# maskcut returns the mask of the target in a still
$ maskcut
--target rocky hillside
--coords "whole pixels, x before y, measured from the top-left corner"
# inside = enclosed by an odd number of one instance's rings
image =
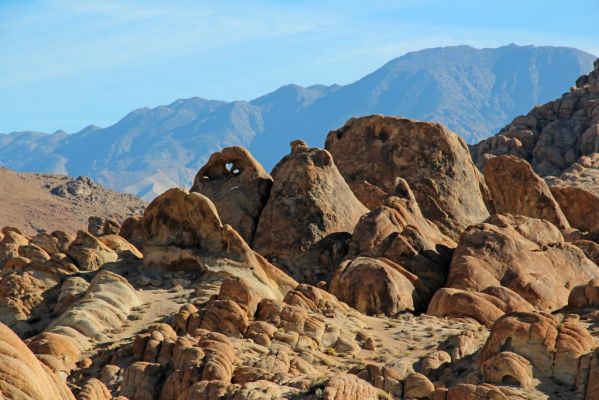
[[[169,105],[135,110],[113,125],[103,129],[91,126],[69,136],[61,131],[50,135],[37,132],[19,132],[0,136],[0,164],[19,171],[57,173],[73,176],[86,175],[110,188],[135,194],[150,200],[171,186],[190,186],[196,171],[207,161],[209,154],[224,147],[241,145],[247,147],[269,171],[284,154],[291,140],[301,136],[308,144],[322,146],[325,133],[342,125],[351,117],[380,113],[443,123],[471,143],[494,133],[517,115],[562,94],[578,76],[590,70],[594,56],[575,49],[510,45],[494,49],[476,49],[464,46],[431,49],[410,53],[391,61],[376,71],[349,85],[299,87],[295,85],[289,85],[251,101],[224,102],[194,98],[177,101]]]
[[[85,177],[73,178],[59,175],[24,173],[19,173],[0,167],[0,226],[15,226],[27,234],[34,234],[40,231],[50,231],[59,230],[74,231],[88,227],[88,217],[93,216],[122,220],[129,216],[142,214],[145,206],[143,201],[132,195],[115,192],[107,189]]]
[[[15,227],[3,227],[0,243],[0,394],[8,400],[195,400],[317,399],[340,400],[425,399],[458,400],[599,399],[599,198],[596,194],[599,153],[585,145],[596,102],[599,65],[580,80],[569,96],[531,111],[554,119],[536,134],[530,123],[526,132],[505,136],[513,127],[476,149],[499,149],[491,143],[512,143],[503,148],[514,149],[517,138],[536,138],[535,146],[546,146],[545,130],[556,125],[564,138],[580,137],[586,140],[570,140],[573,164],[562,166],[560,177],[539,176],[540,167],[560,158],[542,161],[542,153],[476,153],[483,172],[476,167],[465,141],[442,124],[378,115],[355,118],[328,134],[324,150],[297,140],[269,174],[245,147],[230,147],[213,154],[197,173],[190,191],[172,187],[152,201],[141,216],[127,218],[122,225],[111,219],[91,218],[88,230],[24,233]],[[68,184],[52,190],[58,194],[72,193]],[[570,112],[559,113],[562,104],[573,104]]]

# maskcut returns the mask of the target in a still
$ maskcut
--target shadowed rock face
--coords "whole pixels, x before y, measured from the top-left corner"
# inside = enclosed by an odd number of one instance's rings
[[[497,213],[508,213],[548,220],[560,228],[565,229],[570,227],[569,223],[545,182],[535,173],[527,162],[514,156],[498,156],[490,159],[486,164],[483,171],[485,179],[491,193],[494,207]]]
[[[563,384],[575,387],[580,368],[580,358],[592,349],[592,337],[586,329],[576,319],[537,312],[525,313],[516,312],[503,316],[493,325],[490,335],[481,352],[481,356],[478,362],[484,369],[490,369],[493,363],[497,363],[497,356],[509,352],[518,355],[529,362],[535,369],[537,376],[550,377]],[[513,370],[504,372],[513,375],[518,372]]]
[[[397,178],[393,196],[389,196],[381,206],[364,215],[357,224],[351,240],[347,260],[336,270],[329,290],[341,299],[359,310],[368,314],[379,314],[394,315],[401,311],[408,310],[420,312],[426,310],[427,305],[436,290],[443,286],[446,280],[452,249],[456,246],[455,242],[441,233],[438,227],[423,216],[419,208],[413,193],[405,180]]]
[[[405,179],[414,193],[423,215],[437,225],[443,233],[455,240],[467,226],[481,221],[489,215],[485,202],[489,199],[483,177],[471,161],[467,146],[457,135],[440,125],[400,118],[376,116],[349,119],[345,126],[328,134],[325,148],[330,151],[340,171],[362,202],[372,208],[381,204],[375,199],[382,199],[393,192],[397,176]]]
[[[272,183],[272,178],[244,147],[227,147],[219,152],[212,154],[207,163],[200,169],[195,178],[194,183],[190,191],[203,194],[213,202],[223,223],[231,225],[242,237],[248,244],[252,243],[260,215],[268,199]]]
[[[292,151],[278,163],[272,173],[274,182],[269,199],[261,215],[253,244],[254,249],[301,281],[315,283],[330,276],[334,267],[343,258],[348,237],[361,216],[368,211],[355,196],[339,172],[328,151],[315,148],[309,148],[301,141],[292,142]]]

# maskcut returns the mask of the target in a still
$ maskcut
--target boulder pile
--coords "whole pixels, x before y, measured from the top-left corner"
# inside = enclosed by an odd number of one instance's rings
[[[463,139],[439,124],[378,115],[350,119],[343,127],[328,134],[325,149],[311,148],[298,139],[270,175],[244,147],[228,147],[214,154],[199,171],[191,189],[172,188],[155,198],[140,215],[121,221],[91,216],[87,231],[25,234],[16,227],[3,227],[0,237],[0,397],[13,400],[233,400],[296,399],[359,400],[408,399],[449,400],[574,398],[588,400],[599,399],[599,181],[598,119],[599,63],[594,72],[581,78],[569,94],[516,120],[497,135],[473,148],[475,163]],[[93,197],[93,187],[82,180],[63,192]]]

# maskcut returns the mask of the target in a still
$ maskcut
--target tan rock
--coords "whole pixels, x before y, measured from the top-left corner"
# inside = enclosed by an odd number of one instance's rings
[[[481,224],[470,227],[463,235],[454,253],[450,267],[446,287],[466,291],[486,293],[499,298],[508,306],[505,310],[523,310],[522,298],[536,309],[549,312],[559,309],[567,304],[571,288],[586,283],[591,279],[599,276],[599,268],[587,258],[579,248],[564,241],[563,237],[557,228],[547,221],[520,216],[504,215],[494,215]],[[429,307],[429,313],[436,315],[451,315],[453,305],[445,309],[440,296],[456,295],[456,291],[439,296]],[[496,311],[487,318],[471,315],[480,321],[487,323],[495,317]],[[494,309],[484,302],[470,308],[483,306],[489,310]],[[502,309],[501,302],[492,302],[493,307]],[[464,294],[465,298],[473,298],[472,294]],[[500,287],[506,288],[510,291],[494,289]]]
[[[163,371],[160,365],[155,363],[139,362],[135,362],[128,367],[125,371],[119,394],[131,400],[138,400],[153,399],[158,397],[160,388],[158,384],[163,377]]]
[[[553,195],[572,227],[574,227],[585,232],[591,232],[599,230],[599,193],[595,194],[582,188],[571,186],[555,185],[550,188]],[[599,187],[599,177],[597,181]]]
[[[80,391],[78,396],[79,400],[112,400],[112,396],[110,392],[106,386],[99,379],[92,378],[82,387]]]
[[[548,220],[562,229],[569,228],[569,223],[545,182],[539,176],[535,174],[528,162],[514,156],[498,156],[490,159],[486,162],[483,172],[493,200],[494,207],[497,213],[508,213]]]
[[[84,231],[78,231],[76,239],[70,244],[67,253],[76,263],[80,270],[91,271],[96,270],[104,264],[108,262],[115,262],[118,258],[117,253],[89,233]]]
[[[599,306],[599,277],[591,280],[584,285],[577,286],[573,288],[568,299],[568,305],[575,308],[594,307]]]
[[[40,232],[31,239],[31,243],[36,245],[43,249],[48,254],[51,256],[56,253],[63,252],[59,248],[58,238],[49,233],[45,232]]]
[[[343,262],[335,273],[331,282],[330,292],[359,311],[368,315],[374,315],[383,314],[393,316],[403,311],[411,311],[424,306],[423,300],[419,298],[414,286],[418,278],[394,262],[383,258],[378,259],[363,257],[359,257]]]
[[[441,233],[437,227],[423,216],[413,194],[405,180],[397,178],[394,194],[386,199],[382,206],[370,212],[362,217],[356,226],[349,247],[349,257],[360,255],[372,257],[383,257],[393,261],[418,278],[413,283],[419,297],[424,303],[415,305],[417,311],[422,311],[436,290],[443,286],[447,277],[447,272],[451,256],[451,249],[456,247],[455,242]]]
[[[252,243],[260,215],[268,199],[273,179],[245,148],[239,147],[227,147],[216,153],[212,154],[209,160],[199,171],[194,179],[194,183],[190,191],[203,194],[213,202],[223,223],[231,225],[247,243]]]
[[[425,375],[418,373],[414,373],[407,376],[404,382],[404,398],[425,399],[430,398],[435,389],[433,384]]]
[[[5,325],[0,324],[0,392],[5,399],[31,400],[75,400],[74,396],[63,382],[41,363],[20,339]]]
[[[483,179],[471,160],[467,146],[457,135],[438,124],[410,120],[401,118],[375,115],[366,117],[350,119],[345,126],[328,134],[325,148],[330,151],[340,172],[353,187],[366,184],[375,186],[388,195],[394,193],[396,177],[404,178],[412,190],[424,216],[436,224],[443,233],[455,240],[467,226],[484,220],[488,215],[485,199],[487,198],[486,187]],[[367,197],[361,200],[364,204],[373,204]],[[356,190],[356,194],[368,193],[361,189]]]
[[[141,249],[143,245],[143,237],[142,216],[132,216],[124,220],[118,233],[118,235],[124,238],[129,242],[135,246],[136,248]]]
[[[477,385],[469,384],[459,384],[452,387],[446,392],[446,400],[507,400],[510,398],[503,393],[498,387],[488,384]]]
[[[106,341],[110,331],[120,328],[127,320],[132,308],[140,305],[141,301],[135,290],[126,279],[114,273],[107,271],[100,271],[92,280],[84,296],[73,304],[70,308],[51,323],[46,331],[61,335],[73,341],[76,347],[82,351],[88,351],[97,341]]]
[[[239,277],[233,277],[224,279],[220,287],[218,296],[219,300],[232,300],[242,307],[246,308],[248,317],[252,317],[256,311],[258,304],[261,299],[258,293],[249,285],[247,281]]]
[[[582,356],[591,351],[593,340],[589,332],[575,319],[535,312],[533,313],[510,313],[498,319],[491,329],[491,333],[480,354],[479,363],[483,371],[495,369],[498,364],[505,364],[508,359],[514,368],[514,374],[520,375],[510,377],[523,384],[524,377],[522,369],[527,369],[521,359],[516,360],[514,356],[502,356],[498,359],[498,354],[507,351],[518,355],[528,360],[541,377],[552,378],[558,382],[573,387],[576,382],[579,362]]]
[[[204,368],[202,375],[202,380],[217,380],[225,382],[230,382],[233,374],[233,364],[235,360],[235,353],[230,341],[226,336],[218,333],[204,331],[199,333],[200,339],[198,346],[202,349],[205,354]]]
[[[444,317],[461,318],[471,318],[487,326],[491,326],[493,322],[507,312],[518,311],[533,311],[533,306],[516,293],[508,288],[491,286],[480,292],[450,288],[443,288],[438,290],[433,297],[428,307],[427,314]]]
[[[208,198],[198,193],[189,193],[180,189],[170,189],[153,201],[146,209],[143,220],[144,238],[144,267],[148,270],[162,273],[166,270],[201,271],[206,274],[213,273],[222,280],[224,275],[243,277],[260,296],[281,299],[287,291],[296,286],[296,282],[268,262],[262,257],[250,249],[243,239],[228,225],[222,226],[215,207]]]
[[[270,192],[270,196],[260,218],[253,243],[253,248],[272,262],[288,271],[292,276],[300,281],[314,284],[330,277],[337,262],[341,260],[345,254],[344,247],[360,216],[368,211],[355,196],[337,169],[329,152],[325,150],[310,148],[302,144],[293,144],[292,152],[281,160],[273,170],[274,183]]]
[[[366,381],[360,379],[354,375],[344,374],[336,374],[331,377],[324,388],[323,395],[323,399],[328,400],[378,400],[378,391]]]
[[[525,358],[515,353],[505,351],[497,354],[486,362],[482,369],[483,375],[486,382],[498,384],[504,384],[517,386],[525,388],[529,387],[532,383],[533,376],[532,367],[529,361]]]
[[[128,242],[125,238],[115,234],[106,234],[99,237],[98,240],[117,253],[118,257],[121,258],[129,257],[132,258],[139,259],[143,258],[143,254],[132,244]]]

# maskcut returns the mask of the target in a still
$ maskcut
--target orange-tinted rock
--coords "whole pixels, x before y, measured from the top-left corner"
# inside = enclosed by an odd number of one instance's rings
[[[416,276],[418,280],[413,281],[418,297],[423,300],[423,304],[415,304],[417,311],[422,311],[436,290],[443,286],[446,280],[451,256],[451,249],[456,246],[455,242],[441,233],[437,227],[423,216],[413,194],[405,180],[397,178],[394,194],[386,199],[382,206],[363,216],[355,228],[349,248],[349,257],[360,255],[372,257],[383,257],[393,261],[412,274]]]
[[[353,375],[347,374],[336,374],[331,377],[324,388],[323,395],[323,399],[328,400],[378,400],[378,391],[371,385],[367,382]]]
[[[343,262],[335,273],[331,282],[330,291],[342,301],[347,303],[359,311],[368,315],[374,315],[383,314],[393,316],[403,311],[411,311],[424,307],[424,303],[418,296],[414,287],[418,278],[397,264],[383,258],[378,259],[363,257],[358,257],[350,260]]]
[[[562,229],[570,227],[569,223],[545,182],[535,173],[527,162],[514,156],[498,156],[490,159],[486,162],[483,172],[493,200],[494,207],[497,213],[507,213],[527,216],[533,218],[546,219]]]
[[[5,399],[33,400],[75,400],[65,383],[42,364],[19,338],[8,328],[0,323],[0,392]]]
[[[464,233],[454,253],[451,263],[446,287],[468,291],[481,292],[493,295],[512,305],[504,310],[522,310],[520,297],[536,309],[549,312],[567,305],[570,288],[586,283],[591,279],[599,276],[599,269],[578,247],[565,242],[559,230],[552,224],[547,221],[520,216],[504,215],[496,215],[487,219],[484,223],[472,226]],[[508,288],[511,292],[501,291],[491,292],[495,286]],[[437,310],[429,308],[429,312],[436,314]]]
[[[215,207],[208,198],[198,193],[189,193],[180,189],[170,189],[153,201],[146,209],[143,220],[144,238],[144,265],[147,270],[160,272],[181,270],[186,271],[202,271],[207,274],[213,271],[222,280],[223,273],[234,276],[242,276],[262,297],[281,298],[287,291],[296,286],[296,282],[265,260],[248,246],[238,233],[228,225],[222,225]]]
[[[216,153],[212,154],[208,161],[199,171],[195,177],[191,192],[198,192],[209,198],[214,204],[223,223],[231,225],[242,237],[248,243],[252,243],[260,215],[268,199],[273,179],[245,148],[239,147],[227,147]]]
[[[534,313],[515,313],[507,314],[496,321],[491,329],[491,333],[480,354],[479,364],[484,372],[488,367],[491,371],[498,360],[497,356],[503,352],[514,353],[528,360],[541,377],[552,378],[561,383],[573,387],[576,382],[580,358],[591,350],[593,342],[592,336],[577,320],[536,312]],[[512,378],[521,382],[523,378],[514,376]],[[516,363],[524,369],[521,360]]]
[[[92,271],[100,268],[104,263],[117,261],[117,253],[89,233],[84,231],[78,231],[76,239],[70,244],[67,253],[76,263],[79,269],[86,271]]]
[[[471,160],[467,146],[461,138],[441,125],[394,117],[375,115],[361,118],[352,118],[341,128],[328,134],[325,148],[330,151],[341,173],[352,186],[360,185],[360,190],[356,190],[356,194],[368,196],[360,199],[363,203],[372,205],[369,192],[364,190],[365,185],[372,185],[389,195],[395,190],[395,178],[400,177],[406,180],[414,193],[423,215],[437,225],[443,233],[456,240],[464,229],[471,224],[480,222],[489,215],[485,203],[487,196],[484,180]]]
[[[428,307],[428,314],[442,317],[465,318],[471,318],[487,326],[491,326],[493,322],[507,312],[518,311],[533,311],[533,307],[525,300],[516,293],[509,289],[504,287],[489,287],[480,292],[477,292],[459,289],[449,288],[443,288],[438,290],[433,297]]]
[[[142,216],[132,216],[124,220],[118,233],[118,235],[124,238],[129,242],[138,248],[141,249],[143,245],[143,237]]]

